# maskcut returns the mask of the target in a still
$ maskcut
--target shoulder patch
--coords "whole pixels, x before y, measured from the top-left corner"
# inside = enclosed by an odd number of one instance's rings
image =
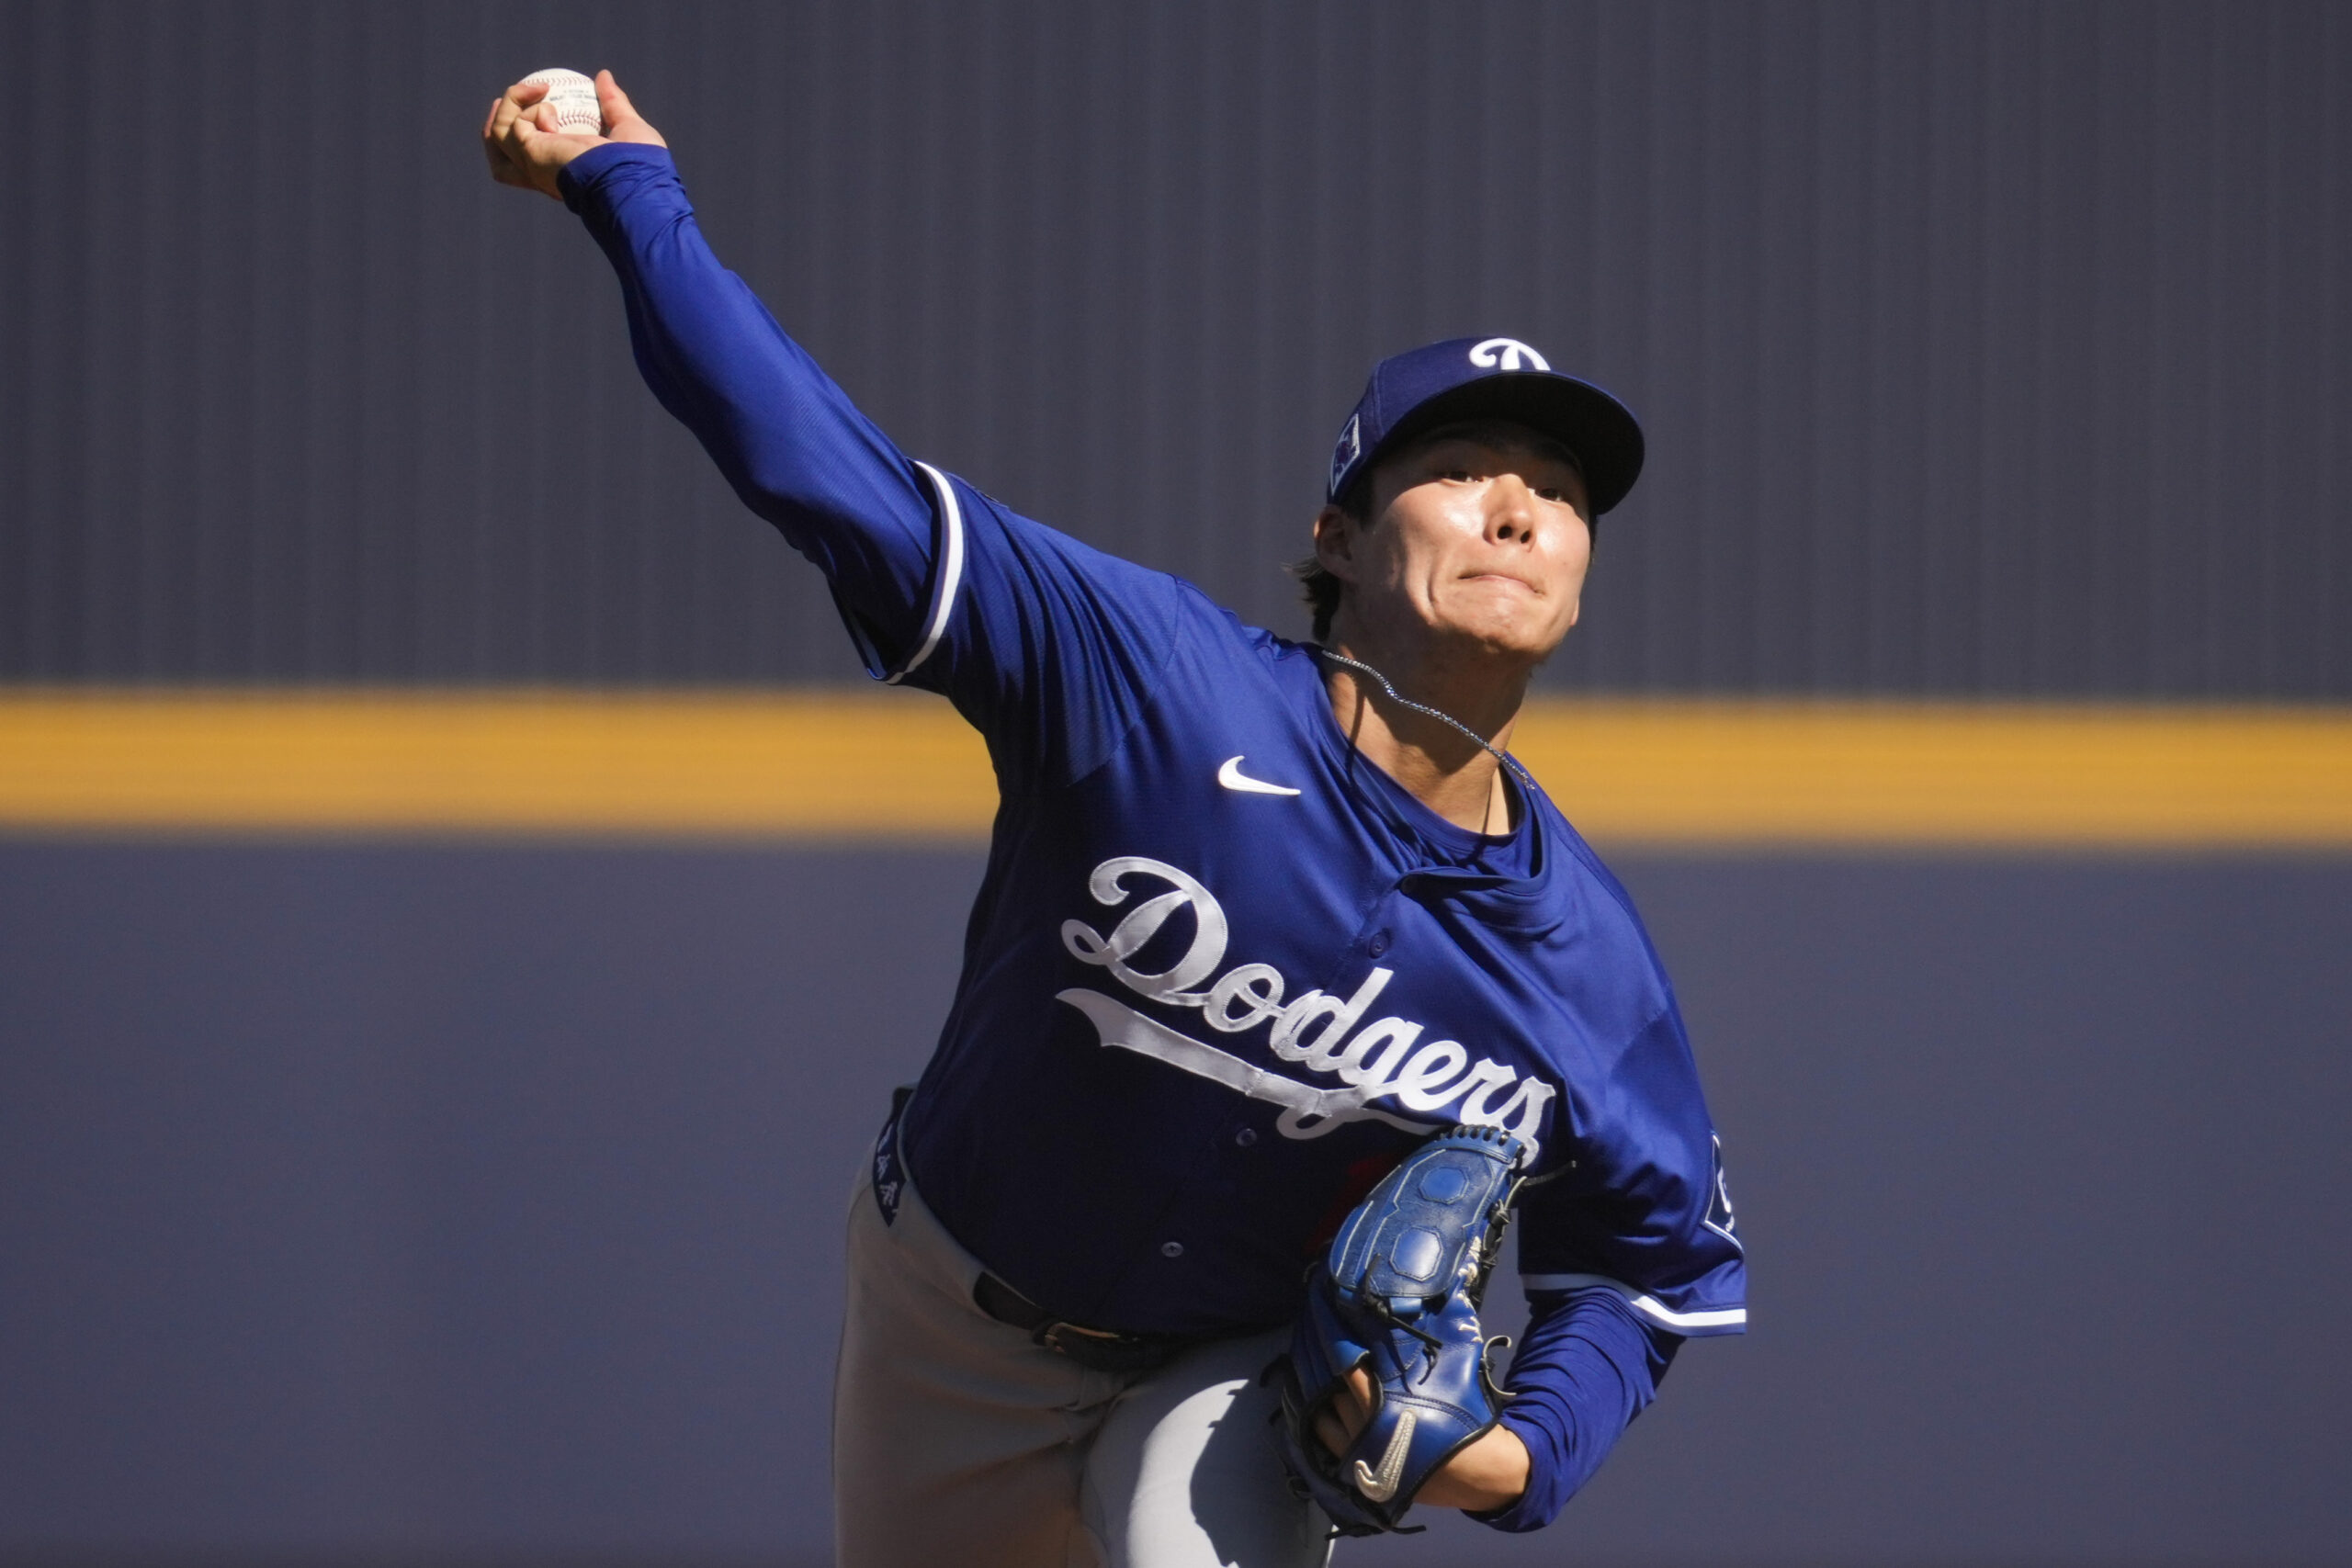
[[[899,1157],[898,1130],[912,1089],[910,1086],[894,1090],[892,1110],[876,1142],[872,1156],[872,1184],[878,1210],[886,1225],[894,1224],[904,1189],[905,1179]]]
[[[1744,1246],[1736,1233],[1736,1219],[1725,1179],[1720,1135],[1713,1138],[1712,1180],[1709,1205],[1702,1222],[1708,1229],[1714,1231],[1744,1251]]]

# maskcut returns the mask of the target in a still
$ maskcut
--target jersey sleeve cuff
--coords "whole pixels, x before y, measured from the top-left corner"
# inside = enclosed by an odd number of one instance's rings
[[[1562,1479],[1553,1472],[1552,1450],[1539,1424],[1524,1417],[1516,1418],[1507,1408],[1500,1417],[1500,1424],[1520,1438],[1530,1455],[1529,1483],[1520,1497],[1510,1503],[1489,1510],[1464,1510],[1467,1517],[1490,1529],[1508,1533],[1525,1533],[1544,1528],[1554,1520],[1567,1500],[1558,1495]]]
[[[675,164],[667,148],[649,143],[607,142],[580,154],[557,172],[558,192],[570,211],[584,215],[584,208],[604,194],[605,187],[617,177],[625,177],[630,170],[647,170],[674,175]]]

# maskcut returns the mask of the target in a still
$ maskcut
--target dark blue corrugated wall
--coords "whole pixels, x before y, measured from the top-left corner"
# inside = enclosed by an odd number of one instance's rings
[[[853,676],[823,591],[734,502],[635,383],[603,262],[558,208],[487,184],[471,138],[489,96],[533,66],[613,64],[675,143],[721,250],[902,443],[1086,537],[1194,577],[1249,615],[1295,627],[1276,564],[1298,548],[1329,441],[1372,357],[1442,333],[1508,331],[1623,391],[1651,424],[1652,476],[1608,531],[1588,619],[1552,679],[1601,688],[2334,697],[2352,696],[2352,551],[2336,537],[2346,507],[2348,12],[2313,4],[1008,4],[596,5],[17,4],[1,6],[0,680],[770,681]]]
[[[0,844],[0,1562],[11,1568],[812,1568],[828,1558],[827,1390],[839,1317],[842,1201],[888,1097],[919,1066],[952,989],[962,898],[981,874],[979,852]],[[1656,1405],[1552,1529],[1508,1539],[1436,1508],[1430,1535],[1343,1545],[1340,1568],[2342,1568],[2352,1517],[2343,1462],[2352,1353],[2342,1330],[2352,996],[2352,862],[1837,860],[1714,863],[1620,860],[1678,980],[1755,1264],[1748,1336],[1687,1346]],[[1520,1294],[1505,1278],[1489,1298],[1490,1327],[1511,1329]]]

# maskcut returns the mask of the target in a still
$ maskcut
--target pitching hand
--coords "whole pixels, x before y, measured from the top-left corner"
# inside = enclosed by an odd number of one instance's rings
[[[664,138],[637,113],[608,70],[599,70],[594,83],[607,132],[600,137],[556,132],[554,108],[542,103],[548,89],[543,84],[514,84],[492,103],[481,131],[492,178],[498,183],[536,190],[560,200],[556,176],[563,166],[582,152],[611,141],[666,146]]]

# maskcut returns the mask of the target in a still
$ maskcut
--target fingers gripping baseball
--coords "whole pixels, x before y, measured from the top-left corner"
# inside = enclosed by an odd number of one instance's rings
[[[609,70],[600,70],[594,80],[605,127],[605,140],[665,146],[667,142],[658,130],[639,116]]]
[[[496,183],[537,190],[552,198],[560,198],[556,179],[563,166],[584,152],[612,141],[666,146],[665,138],[639,114],[608,69],[598,72],[593,85],[602,121],[601,135],[560,129],[559,107],[549,100],[557,89],[544,79],[516,82],[491,104],[481,133],[491,176]]]

